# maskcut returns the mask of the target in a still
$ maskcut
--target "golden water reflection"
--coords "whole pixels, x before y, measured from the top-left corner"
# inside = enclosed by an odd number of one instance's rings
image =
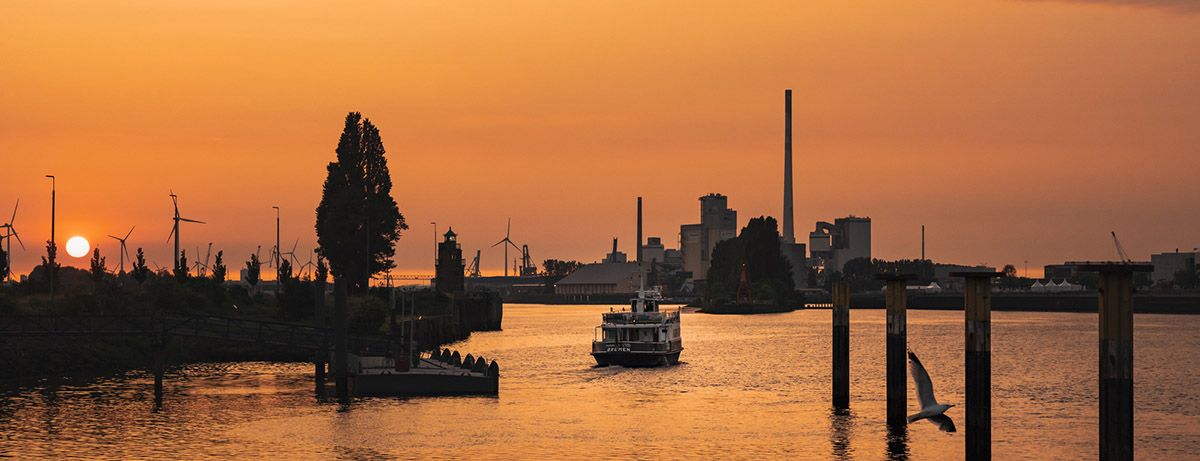
[[[479,333],[454,348],[495,358],[502,370],[501,393],[497,397],[367,398],[344,405],[314,397],[311,365],[300,363],[200,364],[176,369],[167,376],[163,406],[154,412],[150,378],[141,373],[70,386],[25,388],[0,397],[0,455],[52,458],[81,453],[106,458],[220,458],[268,455],[273,458],[321,459],[454,458],[624,458],[961,459],[964,434],[939,432],[936,425],[919,423],[890,430],[884,423],[883,310],[855,310],[851,317],[851,408],[843,412],[830,408],[830,313],[826,309],[760,316],[713,316],[685,312],[683,364],[653,369],[597,368],[588,353],[594,327],[607,306],[506,306],[504,331]],[[993,314],[993,451],[996,458],[1078,459],[1096,457],[1096,316],[1092,314],[1042,314],[999,312]],[[1200,405],[1193,386],[1200,360],[1193,332],[1200,328],[1200,317],[1137,315],[1135,333],[1137,456],[1148,458],[1180,458],[1200,452]],[[909,346],[920,354],[933,379],[939,401],[958,404],[947,413],[963,427],[962,312],[909,311]]]

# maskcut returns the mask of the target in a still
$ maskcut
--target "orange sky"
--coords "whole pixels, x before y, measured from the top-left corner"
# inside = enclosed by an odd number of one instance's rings
[[[97,2],[9,2],[0,10],[0,221],[22,200],[16,223],[27,250],[14,249],[15,271],[26,274],[39,259],[49,235],[50,182],[44,174],[57,175],[58,241],[78,234],[98,243],[115,268],[117,243],[103,236],[137,228],[128,242],[160,265],[170,265],[171,189],[184,216],[209,222],[183,227],[184,249],[215,243],[234,273],[260,243],[265,255],[274,241],[274,204],[282,208],[284,246],[305,254],[315,243],[313,211],[347,111],[361,111],[381,129],[394,181],[393,194],[411,227],[396,247],[401,272],[432,273],[433,225],[453,225],[468,256],[482,248],[485,273],[500,273],[502,250],[487,248],[503,236],[506,217],[513,218],[512,240],[530,246],[533,259],[598,260],[619,236],[623,252],[633,252],[636,196],[645,197],[646,234],[675,243],[680,224],[698,222],[698,197],[712,191],[728,195],[742,226],[751,217],[781,213],[782,90],[794,89],[797,235],[805,235],[814,222],[852,214],[872,217],[874,257],[890,259],[920,257],[920,224],[927,224],[927,256],[939,262],[1031,265],[1113,257],[1110,229],[1136,260],[1157,252],[1200,246],[1198,151],[1200,130],[1200,15],[1167,1],[1130,8],[1118,0],[1090,1],[758,2],[533,1],[385,2],[144,0]],[[86,259],[63,258],[64,263],[84,268]]]

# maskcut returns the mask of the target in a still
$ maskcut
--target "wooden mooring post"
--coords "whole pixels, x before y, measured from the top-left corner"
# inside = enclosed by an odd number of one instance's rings
[[[838,409],[845,409],[849,407],[849,285],[844,282],[833,282],[832,289],[832,393],[833,406]]]
[[[336,277],[334,284],[335,300],[334,304],[335,316],[335,368],[334,372],[335,382],[335,394],[338,399],[348,399],[350,394],[349,387],[349,380],[347,363],[348,359],[347,328],[347,292],[346,281],[341,277]]]
[[[965,278],[964,293],[965,328],[965,410],[966,414],[965,459],[979,460],[991,458],[991,437],[990,424],[991,408],[990,393],[991,389],[990,372],[990,311],[991,279],[1003,276],[998,272],[952,272],[949,276]]]
[[[1133,460],[1133,455],[1133,295],[1132,273],[1137,272],[1150,272],[1154,266],[1146,264],[1082,264],[1076,266],[1079,271],[1099,272],[1099,459],[1104,460]]]
[[[323,339],[323,344],[315,352],[314,356],[315,386],[318,394],[323,395],[325,391],[326,379],[326,364],[328,361],[328,350],[327,343]],[[324,330],[327,326],[325,320],[325,292],[326,282],[323,280],[315,280],[313,284],[314,290],[314,326],[320,331]]]
[[[917,278],[912,274],[876,274],[875,279],[886,281],[886,384],[887,414],[886,419],[889,426],[906,426],[907,396],[906,310],[907,292],[907,281]]]
[[[165,370],[165,328],[163,320],[160,314],[156,313],[153,316],[153,328],[152,347],[153,361],[154,387],[155,402],[161,404],[164,393],[163,386],[163,381]]]

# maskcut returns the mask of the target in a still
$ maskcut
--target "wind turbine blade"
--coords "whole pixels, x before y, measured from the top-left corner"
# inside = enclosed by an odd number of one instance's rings
[[[181,221],[189,222],[198,223],[204,224],[206,222],[201,221],[184,218],[177,218]]]
[[[119,241],[122,241],[122,239],[114,236],[110,234],[108,236],[111,238],[115,239]]]
[[[171,242],[170,241],[175,232],[175,228],[173,225],[171,232],[166,240],[167,242]]]
[[[494,247],[503,244],[508,239],[505,239],[500,241],[495,244],[494,244],[490,247]]]
[[[508,223],[506,227],[506,238],[507,240],[510,236],[511,224],[511,218],[512,217],[508,218]]]
[[[23,251],[26,249],[23,245],[23,243],[20,238],[15,229],[10,224],[9,230],[11,231],[11,235],[17,237],[17,239]]]
[[[129,231],[124,239],[121,240],[123,241],[129,237],[136,226],[132,226],[130,231]]]
[[[14,205],[14,210],[11,218],[9,224],[11,225],[15,220],[15,216],[17,212],[17,210],[19,206],[19,200],[18,198],[15,207]]]
[[[294,244],[293,248],[290,253],[294,253],[298,245],[298,238],[297,238]]]

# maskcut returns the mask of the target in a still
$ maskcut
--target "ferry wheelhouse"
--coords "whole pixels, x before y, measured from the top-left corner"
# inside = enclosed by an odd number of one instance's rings
[[[602,325],[596,327],[594,341],[592,347],[592,354],[599,366],[616,365],[631,367],[650,367],[676,364],[683,349],[680,330],[680,314],[678,309],[672,312],[664,312],[660,310],[661,297],[657,293],[641,290],[638,297],[631,300],[629,309],[604,313]]]

